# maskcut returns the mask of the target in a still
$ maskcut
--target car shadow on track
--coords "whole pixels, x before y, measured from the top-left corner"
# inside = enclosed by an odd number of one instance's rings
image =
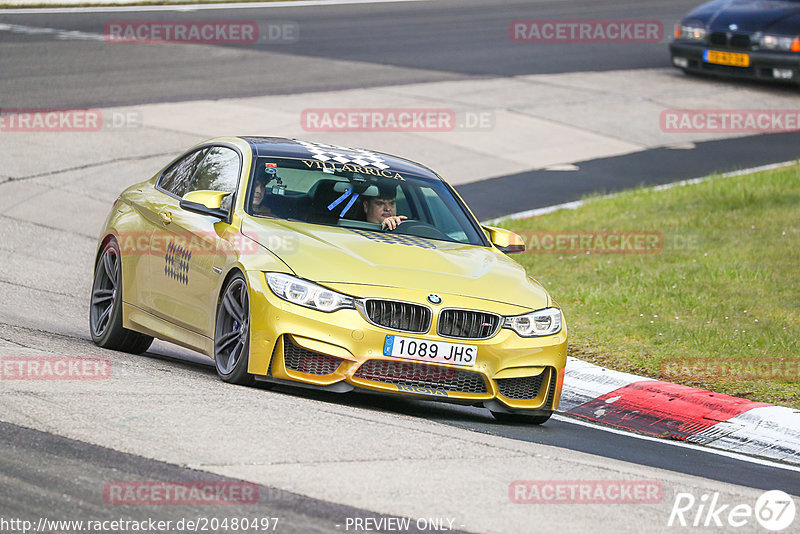
[[[670,73],[677,77],[682,77],[688,80],[695,80],[699,82],[713,83],[716,88],[723,89],[727,88],[732,90],[744,88],[754,90],[767,91],[773,96],[778,95],[790,97],[796,97],[800,90],[796,84],[792,83],[785,83],[759,79],[733,79],[711,73],[693,72],[681,72],[676,69]]]
[[[337,393],[306,388],[257,382],[252,388],[273,391],[277,393],[337,405],[408,416],[451,425],[486,433],[494,433],[501,428],[523,427],[543,432],[553,423],[539,427],[522,423],[498,422],[486,408],[472,406],[430,401],[399,395],[385,395],[359,391],[344,393]],[[168,344],[163,343],[140,356],[168,365],[199,372],[214,380],[218,379],[212,360],[200,354]]]

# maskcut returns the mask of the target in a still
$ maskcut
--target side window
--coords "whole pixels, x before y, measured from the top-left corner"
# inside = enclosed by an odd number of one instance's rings
[[[159,180],[157,185],[161,188],[179,197],[183,196],[187,189],[187,185],[208,150],[209,149],[201,149],[184,157],[163,173]]]
[[[230,148],[222,147],[213,147],[208,152],[195,174],[185,192],[201,190],[223,191],[232,193],[223,200],[221,209],[230,210],[233,194],[237,188],[240,171],[240,159],[238,153]]]

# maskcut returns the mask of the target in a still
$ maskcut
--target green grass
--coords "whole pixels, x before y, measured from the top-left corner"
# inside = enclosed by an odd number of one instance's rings
[[[644,254],[606,254],[572,251],[565,253],[528,253],[515,256],[537,280],[543,283],[563,308],[570,331],[570,355],[615,369],[760,401],[800,408],[800,382],[797,375],[800,353],[800,165],[735,177],[713,177],[698,184],[680,186],[665,190],[639,189],[608,198],[592,198],[582,207],[518,221],[505,221],[500,225],[518,232],[534,230],[589,230],[654,231],[663,234],[663,247],[659,252]],[[730,362],[737,364],[794,364],[794,371],[765,377],[710,366]],[[670,365],[685,360],[710,371],[675,376]]]

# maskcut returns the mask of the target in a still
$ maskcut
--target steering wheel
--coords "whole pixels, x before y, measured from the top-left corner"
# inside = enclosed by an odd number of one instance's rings
[[[394,230],[395,233],[420,237],[447,240],[452,240],[449,236],[434,226],[418,220],[408,219],[402,221]]]

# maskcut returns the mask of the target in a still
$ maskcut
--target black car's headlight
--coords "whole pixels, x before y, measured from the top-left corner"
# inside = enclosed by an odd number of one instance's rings
[[[354,298],[344,295],[309,281],[283,273],[265,273],[267,283],[274,294],[280,298],[292,303],[326,312],[332,312],[344,308],[354,308]]]
[[[560,309],[556,308],[545,308],[522,315],[509,317],[504,317],[503,328],[508,328],[513,330],[519,335],[523,337],[534,337],[552,335],[561,331],[562,327],[562,314]]]
[[[678,24],[675,29],[675,38],[684,39],[693,41],[704,42],[707,40],[708,32],[704,27],[692,24]]]
[[[800,38],[796,37],[775,35],[765,34],[760,37],[759,42],[759,47],[763,49],[772,50],[791,51],[800,52]]]

